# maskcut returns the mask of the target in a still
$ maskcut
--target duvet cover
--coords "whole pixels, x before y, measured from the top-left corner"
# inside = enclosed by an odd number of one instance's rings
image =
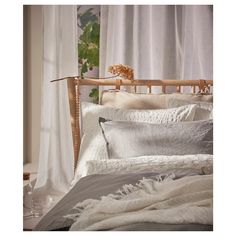
[[[166,231],[209,231],[213,230],[212,189],[212,175],[209,173],[205,174],[203,169],[180,168],[159,172],[145,172],[121,174],[92,174],[80,179],[66,195],[58,203],[50,212],[48,212],[35,228],[36,231],[61,230],[110,230],[141,231],[157,230]]]

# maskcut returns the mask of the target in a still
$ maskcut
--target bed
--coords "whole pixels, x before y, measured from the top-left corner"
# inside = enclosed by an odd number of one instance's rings
[[[214,82],[207,80],[145,80],[113,79],[81,79],[77,77],[67,77],[68,86],[70,105],[74,151],[75,178],[71,184],[71,189],[42,219],[35,228],[36,231],[55,230],[70,230],[74,231],[85,230],[144,231],[152,230],[163,231],[213,231],[213,195],[212,191],[213,173],[213,95],[209,92]],[[80,102],[79,86],[95,86],[115,86],[114,90],[102,92],[99,104]],[[147,87],[147,95],[136,93],[138,85]],[[161,87],[161,94],[151,94],[153,85]],[[184,87],[192,87],[192,93],[185,94],[181,92]],[[166,93],[168,87],[172,88],[173,93]],[[131,88],[129,92],[121,90],[125,87]]]

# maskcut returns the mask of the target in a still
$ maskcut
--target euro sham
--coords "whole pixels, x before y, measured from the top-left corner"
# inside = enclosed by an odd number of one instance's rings
[[[99,117],[103,117],[107,119],[126,121],[144,122],[153,123],[165,123],[187,121],[191,121],[193,118],[195,113],[196,105],[189,105],[177,108],[166,109],[156,110],[133,110],[117,109],[90,103],[84,102],[81,104],[82,116],[82,130],[83,134],[80,149],[79,160],[77,165],[75,174],[75,178],[72,184],[76,181],[81,177],[86,175],[85,168],[86,161],[95,160],[108,159],[106,147],[106,143],[103,137],[101,129],[99,125]]]
[[[171,99],[179,99],[187,101],[196,101],[213,102],[213,95],[211,94],[201,95],[203,94],[189,94],[182,93],[160,94],[148,94],[134,93],[130,93],[122,91],[115,91],[109,90],[111,91],[103,91],[100,101],[101,105],[117,108],[126,109],[163,109],[168,108],[168,100]]]
[[[106,121],[105,119],[101,119],[101,126],[107,146],[108,155],[109,159],[122,159],[146,155],[179,155],[202,154],[213,154],[213,120],[172,123],[156,124],[121,121]]]
[[[213,103],[198,101],[189,101],[177,99],[172,98],[168,100],[168,108],[180,107],[181,106],[192,104],[196,104],[197,106],[195,114],[193,120],[203,120],[212,119],[213,117]]]

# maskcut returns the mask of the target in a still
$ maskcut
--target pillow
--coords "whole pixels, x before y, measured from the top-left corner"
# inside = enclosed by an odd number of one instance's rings
[[[100,123],[102,128],[105,140],[106,140],[109,159],[122,159],[147,155],[177,155],[200,154],[213,154],[213,120],[200,121],[184,122],[174,123],[156,124],[121,121],[107,121],[102,119]]]
[[[102,105],[116,108],[129,109],[161,109],[168,108],[168,100],[172,98],[184,100],[189,101],[198,101],[213,102],[213,95],[211,94],[206,95],[196,94],[183,94],[179,93],[165,94],[146,94],[130,93],[122,91],[116,91],[112,90],[114,91],[103,91],[101,97],[100,102]]]
[[[191,104],[196,104],[197,106],[194,118],[193,120],[201,120],[212,119],[213,117],[213,103],[206,102],[194,101],[187,101],[178,99],[174,99],[172,98],[168,100],[168,108],[172,108],[181,106]]]
[[[185,169],[192,168],[190,169],[201,170],[205,174],[212,174],[213,170],[213,156],[206,154],[199,154],[195,155],[186,155],[178,156],[180,155],[168,156],[144,156],[136,158],[125,159],[119,160],[120,159],[100,160],[91,160],[86,163],[87,175],[96,174],[104,174],[117,173],[121,174],[143,172],[162,172],[173,169]]]
[[[81,104],[82,116],[82,128],[83,136],[81,142],[79,158],[75,174],[75,180],[85,175],[83,173],[85,166],[86,161],[93,160],[108,159],[105,141],[98,121],[101,116],[107,119],[117,120],[142,122],[157,123],[179,122],[182,121],[190,121],[193,119],[196,107],[196,105],[189,105],[177,108],[166,109],[162,110],[128,110],[118,109],[112,108],[90,103],[85,102]]]

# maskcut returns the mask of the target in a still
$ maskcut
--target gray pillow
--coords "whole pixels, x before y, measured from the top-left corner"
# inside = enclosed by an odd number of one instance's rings
[[[213,120],[196,121],[161,124],[154,124],[138,122],[120,121],[111,121],[100,118],[99,120],[107,146],[108,155],[110,159],[121,159],[147,155],[177,155],[200,154],[213,154]]]

